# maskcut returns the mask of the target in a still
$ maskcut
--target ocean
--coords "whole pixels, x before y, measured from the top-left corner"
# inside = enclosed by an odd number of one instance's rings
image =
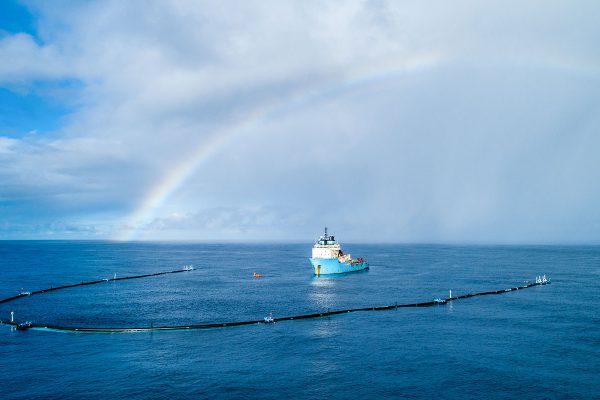
[[[41,331],[19,331],[0,325],[0,374],[2,399],[62,399],[66,398],[113,399],[233,398],[238,399],[324,398],[497,399],[516,398],[539,399],[600,398],[600,246],[480,246],[343,244],[344,250],[369,260],[370,270],[332,277],[314,277],[308,260],[312,243],[282,244],[129,243],[70,241],[0,241],[0,298],[54,286],[92,280],[165,271],[193,263],[195,271],[73,288],[22,298],[0,306],[0,319],[8,320],[12,310],[16,320],[60,325],[115,327],[177,325],[260,319],[272,312],[274,317],[342,309],[426,301],[448,296],[513,287],[545,273],[553,284],[492,296],[475,297],[433,307],[355,313],[308,320],[194,331],[94,334]],[[264,275],[253,279],[253,272]]]

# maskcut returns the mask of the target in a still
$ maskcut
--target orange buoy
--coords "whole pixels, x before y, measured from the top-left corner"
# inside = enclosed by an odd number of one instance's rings
[[[255,272],[253,272],[253,277],[256,278],[263,277],[263,275]]]

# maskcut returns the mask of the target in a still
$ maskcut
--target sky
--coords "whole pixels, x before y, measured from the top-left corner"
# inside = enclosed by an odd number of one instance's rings
[[[458,243],[600,243],[600,24],[596,23],[600,8],[598,1],[288,1],[106,0],[66,1],[4,1],[0,3],[0,239],[70,239],[224,241],[313,241],[325,226],[342,242]]]

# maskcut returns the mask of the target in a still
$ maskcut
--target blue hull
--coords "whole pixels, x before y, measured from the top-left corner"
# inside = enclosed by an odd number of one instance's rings
[[[318,258],[309,258],[315,275],[319,275],[336,274],[359,271],[369,268],[369,264],[366,262],[357,262],[353,263],[347,262],[339,262],[337,258],[332,259]]]

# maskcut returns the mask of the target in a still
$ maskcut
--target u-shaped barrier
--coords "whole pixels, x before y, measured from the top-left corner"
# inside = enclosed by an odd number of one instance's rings
[[[0,324],[10,325],[20,330],[27,330],[31,329],[64,332],[99,333],[117,333],[159,331],[192,330],[210,329],[258,324],[264,324],[285,321],[313,319],[355,312],[389,310],[410,307],[429,307],[476,296],[495,295],[550,284],[549,280],[536,278],[536,282],[501,290],[474,293],[434,300],[434,301],[389,305],[329,311],[324,312],[275,318],[271,316],[256,320],[239,321],[203,324],[194,324],[171,326],[117,327],[83,327],[65,326],[46,324],[42,325],[29,322],[4,321],[0,320]],[[183,269],[156,273],[97,280],[49,288],[31,292],[26,292],[0,300],[0,304],[14,301],[21,298],[53,291],[108,282],[143,278],[185,272],[193,270],[190,266]]]

